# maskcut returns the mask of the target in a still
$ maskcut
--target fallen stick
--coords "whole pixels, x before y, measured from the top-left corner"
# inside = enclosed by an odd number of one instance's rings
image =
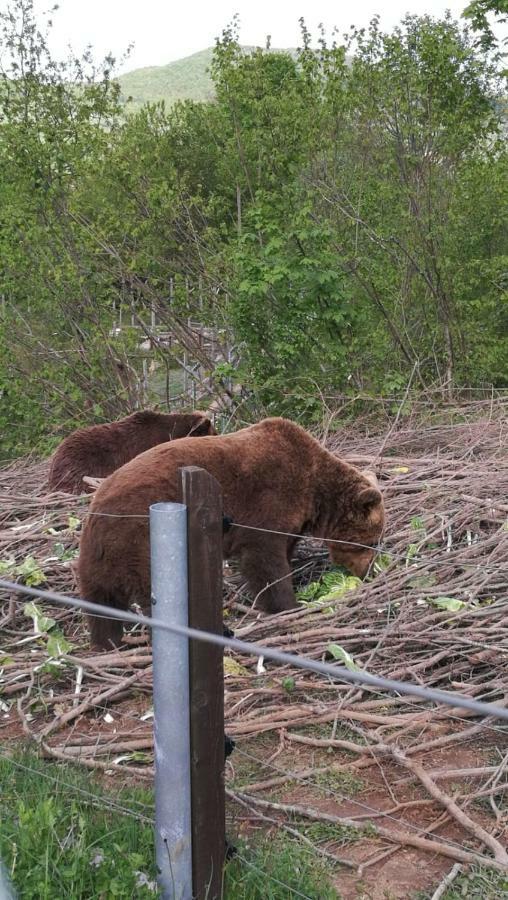
[[[397,844],[414,846],[419,849],[432,853],[439,853],[463,863],[483,865],[493,868],[506,874],[508,870],[508,866],[496,860],[471,851],[467,851],[453,845],[421,837],[405,832],[391,829],[369,822],[359,823],[352,819],[339,817],[302,806],[278,803],[226,789],[227,796],[234,801],[239,798],[265,808],[269,808],[315,821],[328,822],[344,828],[352,828],[359,832],[367,832],[371,836],[379,836]]]
[[[40,746],[45,756],[67,762],[71,763],[83,765],[88,768],[97,769],[104,771],[114,770],[129,774],[152,779],[154,774],[154,766],[138,767],[126,766],[115,763],[109,760],[105,762],[86,757],[81,757],[77,758],[49,745],[41,741]]]
[[[508,868],[508,854],[499,841],[479,824],[469,817],[455,802],[452,798],[441,790],[418,762],[409,758],[402,751],[397,748],[385,745],[386,749],[398,763],[414,773],[432,796],[445,807],[453,818],[474,837],[481,841],[492,851],[497,862]]]
[[[361,754],[365,753],[365,746],[357,744],[351,741],[336,739],[321,739],[308,737],[296,734],[285,733],[283,737],[291,742],[300,743],[318,748],[322,748],[326,749],[333,748],[346,750],[354,753]]]
[[[86,743],[81,744],[75,743],[71,745],[52,747],[51,750],[59,750],[67,756],[71,756],[80,761],[86,758],[95,758],[99,755],[103,755],[110,754],[114,755],[127,752],[153,748],[153,738],[139,738],[141,739],[131,741],[106,743],[104,742],[93,744]]]
[[[114,685],[107,690],[93,696],[89,697],[79,705],[65,713],[58,716],[43,729],[36,738],[41,741],[53,732],[84,713],[95,706],[135,683],[146,670],[143,670],[136,672],[131,676]]]
[[[462,870],[462,864],[456,863],[441,882],[433,894],[430,900],[440,900],[443,896],[447,889]]]
[[[269,817],[258,811],[254,811],[248,803],[238,797],[237,802],[248,810],[252,817],[276,826],[285,830],[307,845],[311,847],[314,852],[323,857],[330,859],[334,862],[352,869],[358,870],[357,864],[343,857],[338,856],[325,849],[320,847],[312,842],[307,836],[303,834],[296,829],[276,819]]]

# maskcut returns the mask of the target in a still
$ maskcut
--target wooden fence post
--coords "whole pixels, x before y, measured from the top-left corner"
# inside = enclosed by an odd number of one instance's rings
[[[193,895],[198,900],[220,900],[222,893],[222,877],[225,858],[224,719],[224,696],[223,651],[221,647],[198,641],[191,641],[189,652],[192,840]],[[189,627],[223,635],[222,565],[222,503],[220,485],[208,472],[192,465],[181,470],[182,501],[187,507]]]

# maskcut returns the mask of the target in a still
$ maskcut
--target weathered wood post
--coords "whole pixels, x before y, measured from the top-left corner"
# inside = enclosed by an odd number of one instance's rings
[[[191,641],[189,650],[192,840],[193,897],[197,900],[220,900],[222,893],[222,875],[225,855],[224,706],[223,651],[221,647],[198,641]],[[223,635],[222,568],[222,503],[220,485],[208,472],[197,467],[186,467],[181,470],[182,502],[187,506],[189,626]]]

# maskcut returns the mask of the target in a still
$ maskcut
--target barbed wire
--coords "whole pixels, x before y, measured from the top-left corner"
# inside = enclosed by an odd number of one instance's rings
[[[482,716],[498,718],[508,721],[508,709],[496,705],[474,700],[465,696],[373,675],[363,670],[353,671],[345,667],[322,662],[305,657],[300,657],[260,645],[182,625],[170,624],[154,617],[147,617],[113,607],[108,607],[81,599],[68,597],[54,592],[17,584],[0,578],[0,588],[41,599],[47,599],[60,605],[67,605],[94,615],[99,614],[108,618],[145,625],[150,628],[156,628],[185,637],[202,641],[250,655],[272,660],[283,665],[290,665],[338,680],[344,681],[410,696],[417,696],[434,703],[444,704],[453,708],[463,708]]]

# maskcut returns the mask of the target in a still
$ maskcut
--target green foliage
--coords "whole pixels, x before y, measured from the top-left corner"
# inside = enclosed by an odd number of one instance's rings
[[[235,859],[226,867],[225,886],[225,898],[232,900],[294,900],[303,894],[308,897],[318,897],[322,900],[340,900],[340,896],[330,883],[330,869],[317,859],[315,853],[293,841],[279,839],[256,844],[253,848],[240,847],[242,859]]]
[[[0,794],[2,798],[2,815],[0,819],[0,855],[15,887],[25,900],[52,900],[56,897],[71,897],[75,900],[87,900],[92,897],[132,897],[143,900],[157,896],[152,823],[145,820],[153,818],[153,792],[134,787],[117,789],[113,796],[85,771],[40,760],[28,753],[24,755],[0,758]],[[240,856],[227,865],[225,876],[225,897],[237,900],[287,900],[302,893],[325,900],[336,900],[339,896],[330,883],[331,868],[323,864],[311,851],[292,840],[279,839],[256,843],[253,847],[240,845]]]
[[[317,581],[311,582],[297,592],[297,599],[310,607],[321,608],[325,609],[330,608],[330,604],[347,601],[349,592],[354,590],[362,583],[360,578],[348,574],[342,568],[335,568],[323,574]]]
[[[115,791],[114,802],[127,808],[135,807],[131,816],[108,809],[108,795],[86,773],[40,761],[28,754],[13,760],[30,769],[19,768],[7,758],[0,759],[0,791],[2,798],[2,814],[0,822],[0,855],[19,894],[28,900],[52,900],[56,897],[72,897],[78,900],[94,897],[119,897],[153,898],[158,892],[154,890],[155,870],[153,854],[153,827],[141,821],[136,811],[136,800],[146,803],[151,801],[150,793],[136,789]]]
[[[236,381],[248,390],[243,415],[287,414],[306,423],[320,421],[324,404],[333,409],[336,394],[385,393],[398,398],[407,386],[455,388],[505,384],[508,354],[507,283],[508,150],[502,138],[507,109],[494,57],[476,35],[449,18],[407,17],[389,34],[381,32],[376,18],[366,31],[354,31],[344,43],[312,49],[310,36],[302,23],[302,46],[295,52],[241,48],[233,24],[217,43],[212,55],[200,54],[145,76],[189,80],[188,97],[209,63],[214,102],[146,103],[126,118],[119,82],[111,58],[95,67],[90,55],[57,64],[49,54],[47,34],[37,24],[32,0],[13,0],[7,12],[0,12],[0,47],[5,63],[0,83],[0,458],[51,450],[64,434],[80,425],[110,420],[171,394],[177,362],[171,348],[141,349],[138,332],[117,322],[149,322],[149,308],[167,316],[171,281],[171,323],[177,329],[190,318],[215,327],[235,345],[234,360],[205,360],[218,391]],[[476,28],[489,11],[503,13],[500,4],[474,0],[466,12]],[[159,369],[150,385],[142,372],[148,361]]]
[[[19,566],[13,558],[0,561],[0,574],[4,574],[10,577],[20,576],[24,584],[30,587],[34,587],[42,584],[46,582],[46,576],[35,559],[31,556],[27,556]]]
[[[468,872],[460,874],[446,890],[442,896],[444,900],[462,900],[466,898],[470,900],[498,900],[508,895],[508,878],[506,874],[497,872],[491,869],[477,866],[472,866]],[[427,897],[423,898],[420,900],[427,900]]]
[[[456,612],[465,608],[467,604],[457,598],[443,597],[433,597],[428,599],[429,603],[441,609],[452,612]]]
[[[54,627],[56,623],[55,620],[50,617],[45,616],[35,602],[32,601],[25,604],[23,609],[24,615],[33,619],[34,627],[34,631],[37,633],[45,633]]]
[[[506,0],[472,0],[465,9],[463,13],[464,17],[469,20],[474,31],[479,34],[480,45],[485,49],[490,50],[497,47],[498,42],[492,26],[492,20],[489,16],[495,17],[500,25],[508,23],[508,5]]]
[[[338,661],[351,671],[359,671],[360,667],[355,663],[353,657],[341,646],[335,643],[331,643],[327,645],[327,653],[331,655],[333,659]]]

